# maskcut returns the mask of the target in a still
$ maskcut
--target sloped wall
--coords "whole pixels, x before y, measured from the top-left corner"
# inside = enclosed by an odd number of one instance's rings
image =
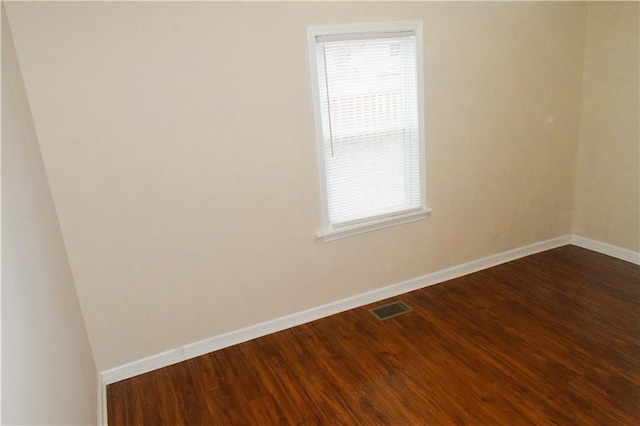
[[[0,423],[10,425],[95,424],[97,419],[97,374],[63,241],[52,200],[8,24],[3,13],[2,18],[2,418]]]

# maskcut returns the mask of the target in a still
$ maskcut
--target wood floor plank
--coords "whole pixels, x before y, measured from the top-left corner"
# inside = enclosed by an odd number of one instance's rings
[[[381,322],[363,307],[234,346],[107,386],[109,425],[397,425],[483,424],[498,425],[582,424],[640,425],[640,266],[572,246],[565,246],[498,266],[379,303],[375,307],[401,298],[413,311]]]

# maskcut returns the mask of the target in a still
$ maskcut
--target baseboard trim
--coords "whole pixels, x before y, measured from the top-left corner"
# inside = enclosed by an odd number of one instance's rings
[[[571,235],[567,235],[514,249],[411,279],[347,298],[244,328],[212,337],[100,372],[101,387],[129,378],[227,347],[309,322],[354,308],[369,304],[485,269],[543,251],[570,244],[572,240]],[[106,392],[102,391],[104,402],[102,419],[106,419]]]
[[[610,256],[629,262],[640,265],[640,252],[636,252],[616,246],[604,243],[598,241],[575,235],[571,235],[571,244],[603,254]]]
[[[102,426],[108,426],[107,405],[106,385],[103,380],[102,374],[98,372],[97,385],[97,406],[98,410],[97,415],[97,425]]]

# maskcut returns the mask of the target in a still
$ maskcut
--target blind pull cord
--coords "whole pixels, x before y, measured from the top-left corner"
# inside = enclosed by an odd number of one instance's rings
[[[330,141],[331,155],[332,159],[334,156],[334,150],[333,137],[332,124],[331,103],[329,93],[329,86],[327,69],[326,52],[325,48],[325,44],[323,41],[322,45],[323,59],[323,64],[325,79],[325,88],[327,96],[328,120]]]

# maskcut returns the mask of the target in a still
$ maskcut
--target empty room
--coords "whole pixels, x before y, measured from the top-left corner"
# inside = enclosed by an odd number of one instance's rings
[[[2,197],[1,424],[218,425],[478,425],[581,424],[627,425],[640,424],[640,2],[218,2],[214,1],[76,2],[2,1]]]

